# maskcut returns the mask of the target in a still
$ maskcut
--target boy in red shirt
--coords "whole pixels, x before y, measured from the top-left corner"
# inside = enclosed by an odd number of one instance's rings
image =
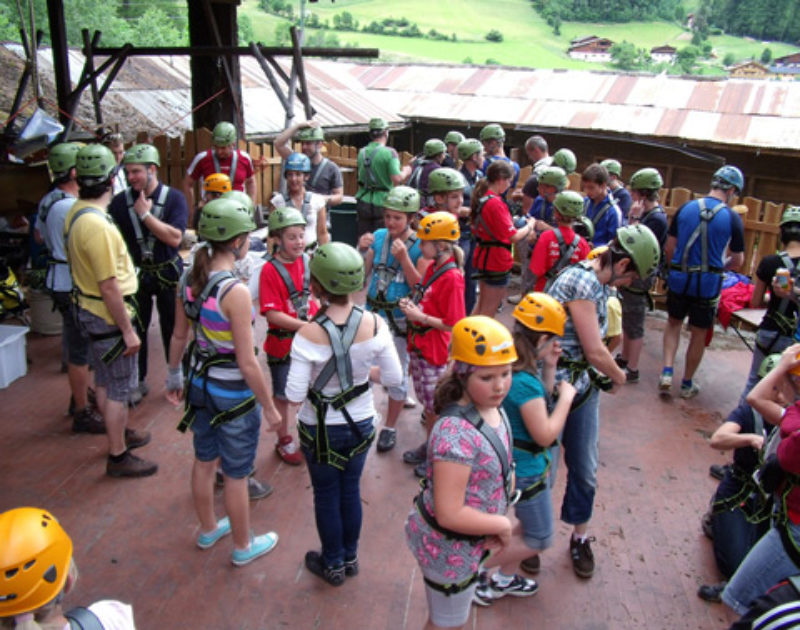
[[[288,207],[273,210],[268,219],[269,235],[277,240],[278,246],[274,256],[268,256],[261,270],[259,281],[259,299],[260,311],[267,319],[268,331],[264,346],[272,379],[274,400],[283,420],[277,434],[279,438],[276,449],[281,458],[288,464],[299,465],[303,459],[296,442],[288,431],[288,402],[284,393],[290,365],[290,350],[295,332],[316,314],[319,305],[310,297],[309,256],[304,253],[305,245],[304,234],[306,221],[298,210]]]
[[[529,269],[535,281],[534,291],[541,292],[546,290],[560,271],[567,266],[586,258],[591,248],[584,238],[576,234],[572,227],[573,221],[579,218],[583,212],[583,198],[575,191],[563,191],[556,196],[554,203],[554,216],[557,226],[551,230],[545,230],[538,239],[532,254]]]

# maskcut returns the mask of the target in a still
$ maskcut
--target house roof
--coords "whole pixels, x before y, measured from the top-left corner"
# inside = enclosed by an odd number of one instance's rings
[[[664,46],[659,46],[651,48],[650,53],[668,53],[673,54],[677,52],[677,48],[667,45],[662,45]]]
[[[409,120],[435,121],[475,129],[490,121],[510,127],[563,130],[625,136],[643,136],[657,139],[794,151],[800,147],[800,82],[728,78],[701,79],[659,75],[639,75],[589,71],[573,71],[460,65],[360,63],[308,58],[304,61],[311,98],[321,124],[328,129],[363,129],[371,117],[379,116],[396,125]],[[153,131],[174,124],[170,132],[181,132],[191,126],[188,57],[142,57],[129,60],[108,93],[126,100],[150,119]],[[284,113],[259,67],[252,58],[242,57],[241,71],[247,135],[274,135],[284,127]],[[83,62],[80,51],[71,50],[70,59],[73,82],[78,80]],[[52,59],[48,50],[40,53],[42,68],[48,70]],[[288,71],[291,59],[279,57],[276,61]],[[303,118],[302,105],[296,104],[297,117]]]

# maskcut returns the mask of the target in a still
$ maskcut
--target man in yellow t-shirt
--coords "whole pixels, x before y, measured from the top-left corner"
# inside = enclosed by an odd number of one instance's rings
[[[97,403],[105,421],[109,447],[107,474],[114,477],[136,477],[153,475],[158,465],[131,454],[131,449],[143,446],[150,441],[150,433],[127,430],[128,414],[127,402],[133,389],[138,386],[138,364],[135,356],[142,344],[132,322],[136,312],[128,299],[135,294],[138,286],[134,267],[121,234],[106,212],[112,193],[112,181],[118,167],[111,150],[101,145],[88,145],[77,152],[76,163],[79,198],[67,214],[65,222],[65,238],[67,255],[74,286],[78,293],[78,320],[90,337],[89,352],[90,362],[95,371]]]

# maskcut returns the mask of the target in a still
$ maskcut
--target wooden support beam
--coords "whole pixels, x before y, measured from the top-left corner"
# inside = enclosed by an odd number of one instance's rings
[[[311,120],[312,114],[309,96],[307,88],[303,62],[303,57],[301,53],[301,44],[298,29],[293,25],[290,30],[290,34],[292,39],[293,49],[294,66],[296,70],[297,77],[300,83],[300,89],[301,97],[304,107],[304,112],[307,120]]]
[[[50,37],[52,50],[57,100],[60,111],[59,116],[61,123],[65,125],[69,122],[65,112],[69,109],[71,86],[65,22],[63,0],[47,0],[48,19],[50,28]]]
[[[26,38],[21,39],[26,56],[26,63],[19,81],[18,86],[10,111],[10,116],[15,116],[22,104],[22,100],[32,74],[30,61],[31,55]],[[3,138],[8,139],[11,133],[14,121],[10,120],[6,125],[3,132]],[[36,34],[37,46],[41,43],[43,32],[39,29]]]
[[[288,117],[290,108],[289,102],[283,93],[281,87],[271,70],[264,56],[256,43],[251,43],[250,46],[251,53],[259,64],[266,76],[273,90],[280,101]]]
[[[229,54],[225,54],[220,57],[227,82],[227,86],[237,115],[236,127],[240,137],[244,137],[244,123],[239,91],[233,77],[234,73],[232,66],[232,61]],[[202,0],[203,7],[215,46],[224,47],[215,15],[211,7],[210,0]]]
[[[275,70],[284,82],[288,85],[290,85],[290,78],[283,69],[271,55],[265,58]],[[311,110],[312,116],[316,114],[315,108],[311,104]],[[302,99],[303,97],[299,89],[296,92],[298,96]]]
[[[103,121],[101,104],[97,84],[97,75],[93,75],[94,69],[94,60],[93,51],[99,42],[101,34],[100,31],[95,31],[90,40],[89,29],[82,29],[81,33],[84,45],[84,49],[89,52],[85,57],[85,71],[92,75],[90,85],[95,118],[98,127],[102,125]]]

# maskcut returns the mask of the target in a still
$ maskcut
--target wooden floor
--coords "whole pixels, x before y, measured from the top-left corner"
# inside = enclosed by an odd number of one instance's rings
[[[242,569],[231,566],[229,539],[206,552],[194,548],[197,525],[190,498],[189,475],[193,455],[190,437],[174,430],[180,414],[163,399],[163,361],[156,329],[151,328],[151,395],[132,413],[131,426],[152,430],[153,442],[140,453],[159,462],[158,475],[141,480],[115,480],[105,477],[106,439],[102,436],[73,435],[65,412],[69,396],[66,378],[61,374],[59,338],[28,335],[29,374],[0,392],[0,511],[25,504],[49,508],[71,534],[81,577],[67,604],[87,603],[107,597],[132,602],[139,629],[419,629],[427,618],[423,582],[404,540],[403,523],[418,482],[400,457],[403,450],[417,445],[423,436],[418,409],[403,412],[397,449],[389,454],[370,453],[362,484],[365,519],[360,553],[361,573],[338,589],[328,586],[302,568],[304,552],[317,547],[308,474],[303,468],[282,465],[273,450],[274,435],[263,433],[257,461],[258,476],[276,487],[273,496],[252,505],[252,522],[258,533],[272,528],[280,534],[279,546],[269,555]],[[572,572],[567,550],[569,529],[559,522],[555,546],[544,553],[539,593],[531,599],[506,598],[485,609],[474,609],[468,627],[481,629],[538,627],[595,630],[626,628],[679,628],[714,629],[727,627],[733,618],[723,605],[709,605],[695,596],[699,583],[718,580],[709,543],[700,532],[699,519],[715,486],[707,472],[709,464],[727,459],[707,446],[707,438],[735,404],[749,367],[749,354],[735,337],[715,341],[704,360],[697,378],[704,390],[693,401],[661,400],[656,392],[664,320],[649,316],[641,383],[627,386],[616,396],[602,395],[599,487],[592,529],[597,570],[592,580],[579,580]],[[559,506],[563,488],[563,468],[555,492]],[[508,306],[500,319],[508,320]]]

